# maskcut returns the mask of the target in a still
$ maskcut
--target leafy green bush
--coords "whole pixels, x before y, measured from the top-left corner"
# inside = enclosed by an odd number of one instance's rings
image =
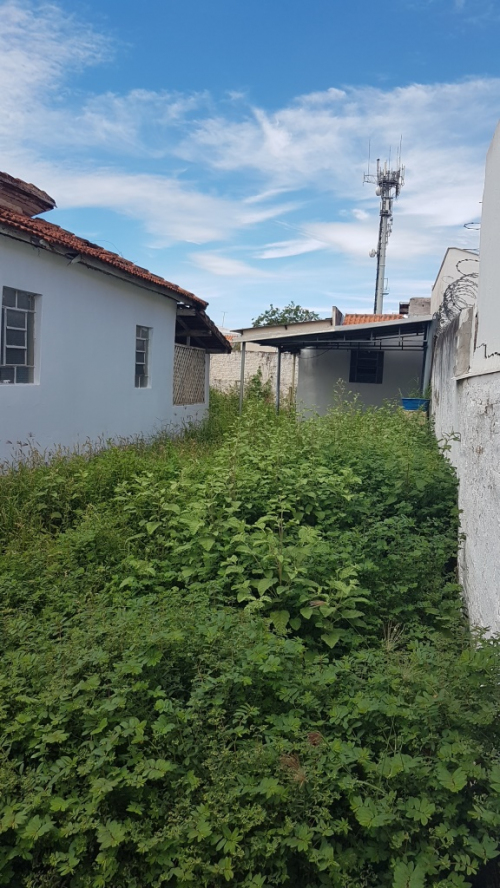
[[[500,822],[499,651],[497,641],[469,635],[454,574],[457,532],[456,481],[427,427],[390,408],[363,412],[345,403],[326,417],[299,421],[292,410],[277,417],[264,399],[249,396],[239,421],[235,394],[215,397],[209,423],[178,441],[158,440],[12,472],[0,479],[3,550],[0,557],[2,615],[0,705],[3,728],[0,746],[0,884],[32,888],[129,888],[239,885],[302,888],[465,886],[481,866],[496,856]]]

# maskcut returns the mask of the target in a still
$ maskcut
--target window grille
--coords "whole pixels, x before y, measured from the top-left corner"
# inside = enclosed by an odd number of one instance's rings
[[[365,349],[351,350],[351,356],[349,382],[362,383],[373,383],[380,384],[383,380],[384,352]]]
[[[7,287],[3,287],[2,296],[0,350],[0,383],[7,384],[34,383],[34,320],[36,295],[31,293]]]
[[[136,346],[135,369],[135,387],[142,388],[146,388],[149,384],[149,354],[150,328],[136,325]]]
[[[174,405],[205,404],[205,350],[176,344],[174,359],[174,386],[173,401]]]

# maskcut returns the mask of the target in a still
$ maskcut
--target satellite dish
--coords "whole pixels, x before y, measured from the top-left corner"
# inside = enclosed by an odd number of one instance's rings
[[[377,250],[373,249],[369,252],[370,259],[371,258],[373,258],[377,256]]]

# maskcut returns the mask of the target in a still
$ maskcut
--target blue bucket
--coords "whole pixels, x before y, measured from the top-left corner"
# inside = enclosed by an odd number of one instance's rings
[[[413,411],[422,410],[427,411],[429,406],[430,400],[425,398],[401,398],[402,408],[408,411]]]

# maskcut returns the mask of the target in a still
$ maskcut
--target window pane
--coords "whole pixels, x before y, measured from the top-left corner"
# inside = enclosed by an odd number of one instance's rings
[[[12,368],[4,367],[0,367],[0,384],[10,383],[14,383],[14,378],[15,371],[13,367]]]
[[[27,364],[33,367],[35,362],[34,357],[34,313],[29,313],[27,316]],[[33,378],[28,381],[32,382]]]
[[[5,350],[5,357],[7,365],[20,365],[18,364],[26,365],[26,353],[25,349],[7,348]]]
[[[33,310],[34,306],[34,299],[33,295],[22,291],[17,291],[17,307],[23,309],[29,310]]]
[[[136,340],[135,363],[135,387],[144,388],[148,387],[148,351],[150,328],[140,325],[136,325]]]
[[[383,351],[364,350],[352,350],[351,357],[349,382],[378,384],[382,383],[383,375],[383,363],[384,355]]]
[[[15,373],[16,371],[16,383],[33,383],[33,369],[29,367],[17,367]]]
[[[5,287],[3,289],[3,295],[2,302],[4,306],[8,306],[13,307],[16,305],[16,292],[13,288]]]
[[[25,329],[26,327],[26,314],[23,312],[19,312],[14,310],[8,309],[6,312],[6,322],[8,326]]]
[[[12,329],[8,329],[5,331],[6,339],[6,346],[17,346],[26,347],[26,333],[24,330]]]

